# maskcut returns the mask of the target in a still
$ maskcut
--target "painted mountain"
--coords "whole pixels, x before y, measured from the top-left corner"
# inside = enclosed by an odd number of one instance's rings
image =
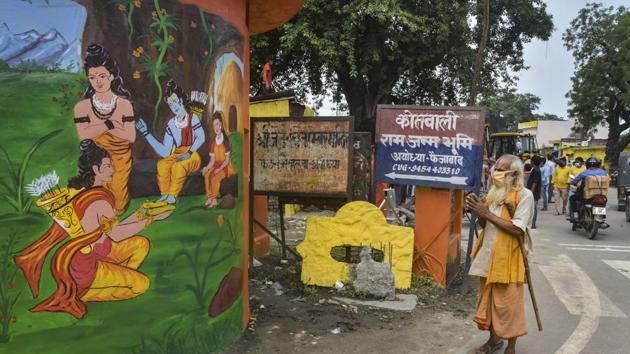
[[[81,62],[80,57],[80,44],[78,40],[69,44],[63,36],[55,29],[51,29],[45,33],[41,34],[34,30],[15,34],[11,32],[7,24],[3,23],[0,27],[0,60],[7,62],[12,68],[24,61],[33,61],[40,65],[48,67],[57,65],[62,69],[68,68],[70,64],[74,64],[73,71],[78,71]]]

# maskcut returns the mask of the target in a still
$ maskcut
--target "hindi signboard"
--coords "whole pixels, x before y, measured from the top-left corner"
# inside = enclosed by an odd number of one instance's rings
[[[350,187],[352,172],[352,156],[353,146],[352,142],[353,122],[351,117],[318,117],[314,118],[258,118],[251,121],[252,137],[253,189],[255,194],[259,194],[300,197],[334,197],[349,198],[351,194]]]
[[[378,105],[377,110],[375,178],[377,182],[384,182],[453,189],[473,189],[480,186],[483,157],[483,139],[485,119],[485,112],[482,108],[468,107],[433,107]]]

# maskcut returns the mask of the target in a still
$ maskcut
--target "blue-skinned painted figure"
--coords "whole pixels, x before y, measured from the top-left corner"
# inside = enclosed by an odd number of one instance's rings
[[[159,201],[174,204],[183,187],[188,175],[199,170],[201,165],[201,159],[197,151],[205,141],[205,135],[199,116],[189,113],[189,100],[183,89],[176,84],[173,80],[169,80],[165,92],[165,100],[175,116],[170,119],[167,125],[165,134],[162,142],[158,141],[148,130],[147,124],[141,119],[137,120],[136,127],[155,151],[162,159],[157,162],[157,180],[161,195]]]

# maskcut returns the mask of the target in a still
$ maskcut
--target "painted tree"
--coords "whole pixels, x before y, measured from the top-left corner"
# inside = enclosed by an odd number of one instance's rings
[[[619,154],[630,142],[630,133],[626,132],[630,127],[630,35],[630,11],[626,8],[604,7],[600,4],[589,4],[579,12],[578,16],[571,22],[571,26],[563,35],[565,46],[573,53],[576,69],[572,78],[572,89],[567,95],[570,100],[570,114],[576,117],[578,122],[576,130],[585,133],[595,130],[603,123],[607,124],[609,130],[606,151],[606,161],[616,170]]]
[[[354,0],[346,1],[308,0],[296,18],[282,28],[252,39],[251,75],[256,78],[263,62],[270,58],[274,59],[275,84],[280,88],[295,88],[304,96],[308,93],[318,96],[332,91],[338,101],[344,96],[351,114],[356,118],[356,130],[374,131],[376,104],[383,103],[414,104],[457,104],[467,101],[473,74],[473,64],[482,33],[483,1],[455,0],[416,1],[402,0]],[[523,68],[523,44],[534,38],[548,39],[553,27],[551,19],[542,0],[494,0],[490,2],[489,33],[485,52],[480,64],[479,90],[482,95],[493,90],[499,80],[509,83],[512,79],[510,74]],[[257,91],[259,83],[252,79],[252,91]]]

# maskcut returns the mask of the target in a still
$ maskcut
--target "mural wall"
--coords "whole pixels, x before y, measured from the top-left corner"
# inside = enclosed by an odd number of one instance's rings
[[[245,78],[247,34],[243,33],[244,11],[211,11],[197,7],[196,1],[154,0],[4,0],[0,5],[0,198],[0,330],[0,353],[62,353],[77,352],[110,353],[206,353],[219,351],[241,335],[246,310],[243,229],[244,128],[246,124]],[[242,9],[241,1],[224,1]]]

